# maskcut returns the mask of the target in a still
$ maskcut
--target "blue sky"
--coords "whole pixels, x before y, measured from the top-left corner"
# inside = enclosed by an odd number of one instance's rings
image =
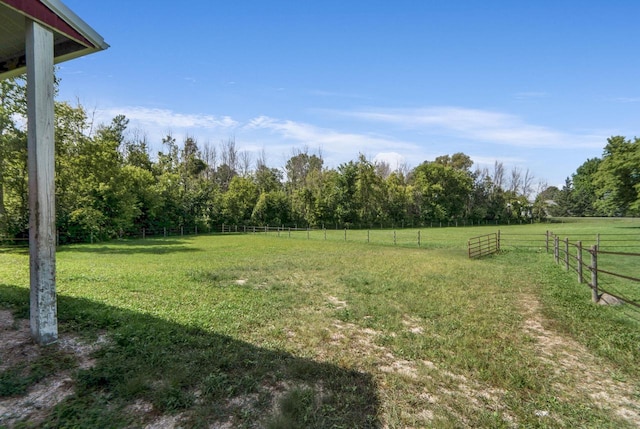
[[[636,137],[640,114],[640,33],[637,29],[640,2],[633,0],[588,1],[558,0],[553,1],[359,0],[236,0],[232,1],[194,0],[188,2],[111,0],[107,1],[62,0],[111,44],[108,50],[59,65],[60,100],[78,101],[103,122],[120,113],[129,117],[132,131],[145,132],[154,152],[161,150],[161,138],[170,132],[180,141],[187,135],[214,145],[234,137],[237,148],[257,155],[264,150],[269,166],[282,167],[295,150],[321,151],[327,165],[333,168],[362,154],[374,160],[387,160],[394,167],[401,161],[413,167],[436,156],[464,152],[480,167],[491,166],[497,159],[510,168],[528,169],[540,182],[560,186],[587,158],[600,157],[608,136]]]

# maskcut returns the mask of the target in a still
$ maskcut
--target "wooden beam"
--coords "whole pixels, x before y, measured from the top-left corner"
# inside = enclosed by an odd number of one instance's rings
[[[30,319],[31,333],[35,341],[42,345],[49,344],[58,340],[56,289],[55,284],[55,204],[54,161],[54,40],[52,31],[37,22],[28,20],[26,27],[27,93],[29,197],[30,213],[29,246],[30,250]]]

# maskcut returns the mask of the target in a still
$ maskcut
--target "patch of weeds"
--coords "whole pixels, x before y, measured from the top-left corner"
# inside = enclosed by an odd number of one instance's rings
[[[156,408],[162,411],[170,413],[190,408],[195,402],[195,395],[185,387],[175,383],[171,383],[155,390],[152,402]]]
[[[0,375],[0,397],[5,397],[19,395],[25,393],[28,387],[33,383],[32,379],[29,375],[25,364],[22,364],[3,371]]]
[[[272,429],[292,429],[304,427],[321,427],[319,419],[321,418],[319,411],[322,401],[313,389],[306,387],[295,387],[289,391],[280,399],[278,407],[278,414],[267,423],[267,428]]]
[[[232,281],[237,279],[237,275],[233,271],[223,270],[211,271],[199,269],[195,269],[187,273],[188,276],[191,280],[207,284],[219,285],[224,282]]]
[[[80,395],[73,395],[54,407],[46,421],[41,427],[48,428],[57,428],[61,427],[76,428],[86,428],[90,427],[97,428],[115,428],[132,427],[133,418],[123,411],[125,404],[120,403],[107,394],[98,392],[90,392]],[[25,429],[32,426],[16,426],[16,428]]]
[[[46,377],[57,372],[73,368],[76,364],[75,359],[71,356],[58,351],[53,349],[45,349],[40,357],[34,361],[26,363],[21,363],[7,369],[0,373],[0,397],[6,397],[24,394],[29,387],[41,381]]]

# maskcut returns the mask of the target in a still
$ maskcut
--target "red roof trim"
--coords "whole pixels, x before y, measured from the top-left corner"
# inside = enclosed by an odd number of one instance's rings
[[[2,0],[2,2],[19,11],[31,18],[44,24],[90,48],[95,48],[97,47],[55,13],[38,0]]]

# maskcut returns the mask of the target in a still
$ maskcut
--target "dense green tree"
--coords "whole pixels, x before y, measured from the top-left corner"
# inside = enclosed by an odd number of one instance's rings
[[[127,118],[120,114],[107,124],[93,126],[83,106],[56,102],[55,140],[57,221],[62,242],[105,239],[142,230],[211,228],[222,223],[240,224],[354,227],[417,225],[433,222],[475,221],[525,222],[551,216],[640,215],[640,140],[617,136],[609,138],[602,158],[588,159],[566,182],[562,189],[549,187],[540,193],[533,204],[528,202],[533,176],[515,167],[506,181],[503,163],[496,162],[492,173],[487,169],[471,172],[472,159],[464,153],[440,156],[415,168],[392,171],[388,164],[371,162],[362,155],[335,168],[325,168],[321,156],[297,150],[282,169],[267,167],[264,155],[258,158],[255,170],[251,171],[251,158],[247,152],[237,152],[233,138],[222,142],[219,151],[207,145],[202,153],[195,138],[187,137],[180,145],[170,134],[162,140],[162,150],[152,158],[145,135],[130,137]],[[23,83],[18,80],[4,80],[0,89],[0,234],[26,235],[28,230],[27,143],[24,121],[26,104]]]
[[[577,216],[599,216],[602,214],[596,207],[597,196],[596,179],[601,161],[598,157],[586,161],[580,166],[572,176],[573,191],[572,200],[572,212]]]
[[[640,139],[628,140],[621,136],[609,137],[604,153],[593,182],[596,189],[597,200],[594,204],[597,209],[607,216],[636,216],[640,214]]]
[[[413,174],[414,195],[415,201],[419,208],[420,220],[424,222],[431,221],[448,221],[463,218],[473,186],[473,177],[467,169],[456,168],[441,162],[424,162],[414,169]]]
[[[225,223],[236,224],[245,224],[250,220],[259,196],[258,189],[252,178],[238,176],[234,176],[229,185],[228,191],[224,194],[222,204],[223,204],[222,215]]]
[[[289,203],[286,195],[284,191],[280,190],[278,191],[262,192],[259,197],[254,207],[251,217],[252,223],[259,225],[280,225],[289,223]]]

